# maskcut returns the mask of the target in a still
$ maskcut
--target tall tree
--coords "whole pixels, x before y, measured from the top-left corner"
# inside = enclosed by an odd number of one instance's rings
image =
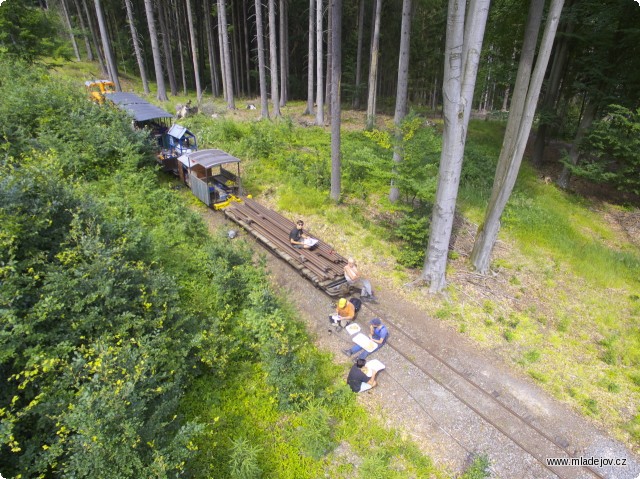
[[[121,87],[119,82],[117,66],[111,47],[111,43],[108,34],[100,0],[94,0],[95,7],[104,51],[111,80],[113,81],[117,91],[121,91]]]
[[[539,111],[541,113],[533,147],[532,162],[537,168],[542,166],[549,125],[548,117],[552,115],[559,97],[562,77],[567,68],[567,62],[569,51],[569,37],[573,35],[573,31],[575,26],[575,22],[571,16],[568,21],[563,25],[559,26],[559,30],[556,40],[556,48],[554,48],[551,70]]]
[[[256,20],[257,41],[258,49],[259,86],[260,87],[261,109],[261,116],[264,120],[269,118],[268,102],[265,59],[264,46],[263,17],[262,19],[262,4],[261,0],[255,0]]]
[[[341,52],[342,46],[341,42],[342,32],[342,0],[332,0],[331,30],[332,42],[331,41],[332,51],[331,114],[331,191],[330,195],[331,199],[337,202],[340,198],[341,190],[341,154],[340,150],[341,144],[341,114],[340,95],[341,73]]]
[[[245,21],[243,31],[244,47],[245,55],[244,53],[245,63],[245,71],[246,79],[247,95],[252,97],[253,91],[251,84],[251,58],[249,36],[249,24]],[[248,8],[247,3],[249,2],[246,0],[242,0],[243,14],[243,18],[248,20],[248,14],[247,12]]]
[[[231,59],[228,32],[226,14],[226,0],[218,0],[218,5],[219,25],[221,33],[222,47],[224,57],[225,93],[228,109],[235,109],[235,104],[233,84],[232,80]]]
[[[447,23],[445,61],[443,86],[444,98],[444,122],[443,141],[435,203],[433,209],[430,235],[422,278],[430,283],[430,292],[440,292],[445,286],[445,274],[448,251],[454,217],[468,124],[479,61],[490,0],[471,0],[466,14],[465,0],[449,0]]]
[[[406,114],[407,104],[408,78],[410,46],[412,0],[403,0],[400,50],[398,66],[398,75],[395,112],[394,119],[395,137],[393,157],[395,174],[396,166],[403,160],[402,137],[401,124]],[[399,190],[395,183],[392,175],[389,198],[391,202],[397,201],[399,197]]]
[[[149,32],[152,50],[157,87],[157,99],[160,101],[166,101],[168,100],[164,81],[162,64],[154,18],[153,5],[151,0],[144,0],[145,10]]]
[[[323,6],[322,8],[323,0],[316,0],[316,80],[316,125],[320,126],[324,126],[324,110],[323,97],[324,93],[323,84]]]
[[[108,72],[102,53],[101,55],[100,45],[91,14],[89,9],[87,5],[87,0],[81,0],[84,12],[87,18],[88,23],[94,45],[96,49],[96,54],[102,73],[105,74]]]
[[[81,10],[78,0],[74,0],[74,5],[78,14],[78,19],[82,33],[83,39],[85,43],[85,47],[87,54],[87,58],[90,62],[94,61],[93,52],[91,46],[89,35],[87,33],[87,29],[84,21],[84,17]]]
[[[288,93],[287,83],[288,81],[287,67],[288,61],[288,28],[287,16],[288,10],[286,0],[279,0],[279,5],[280,13],[279,17],[280,55],[280,106],[282,107],[286,105]]]
[[[60,5],[63,16],[65,20],[65,24],[68,29],[69,35],[76,58],[77,61],[81,61],[79,50],[76,40],[67,5],[65,0],[60,0]]]
[[[177,9],[170,3],[169,8],[165,8],[164,2],[157,2],[158,16],[160,28],[162,44],[167,75],[172,96],[178,96],[178,89],[173,56],[172,51],[172,32],[177,31],[180,39],[180,29],[177,21],[175,23],[177,28],[169,30],[166,25],[172,23],[170,14],[174,13],[177,19]],[[184,79],[184,68],[182,74]]]
[[[369,73],[368,91],[367,115],[366,120],[366,129],[372,129],[375,125],[375,118],[377,85],[379,50],[380,24],[380,20],[382,0],[375,0],[374,26],[373,31],[373,37],[371,51],[371,57]]]
[[[545,0],[534,0],[531,4],[527,28],[508,123],[498,164],[491,197],[483,223],[480,227],[475,241],[471,256],[472,263],[480,273],[486,273],[489,268],[491,252],[495,243],[500,226],[500,219],[514,186],[530,132],[540,91],[551,52],[564,0],[552,0],[538,54],[533,74],[530,73],[535,51],[535,41],[541,20]]]
[[[358,15],[357,51],[356,52],[356,67],[355,80],[354,95],[352,104],[354,109],[359,109],[360,107],[361,72],[362,60],[362,54],[364,14],[365,9],[364,0],[359,0]]]
[[[314,103],[313,99],[314,93],[314,71],[315,67],[314,54],[315,32],[315,4],[314,0],[309,0],[308,40],[307,75],[307,106],[304,113],[306,115],[314,115]]]
[[[281,117],[280,108],[279,96],[278,77],[278,66],[277,43],[276,18],[275,5],[275,0],[268,0],[269,34],[269,42],[270,46],[269,50],[270,56],[270,75],[273,113],[274,117]]]
[[[191,4],[191,0],[186,0],[186,5],[188,24],[190,40],[193,65],[196,89],[197,99],[199,105],[202,98],[202,90],[200,82],[200,77],[198,61],[196,38]]]
[[[127,13],[127,18],[129,25],[135,54],[139,69],[144,91],[144,93],[148,95],[150,93],[146,71],[141,49],[134,21],[133,9],[131,0],[125,0],[125,4]]]
[[[210,78],[213,96],[215,97],[219,96],[219,84],[218,71],[216,67],[215,47],[211,19],[211,8],[209,0],[204,0],[204,12],[205,26],[207,41],[207,47],[209,64]]]

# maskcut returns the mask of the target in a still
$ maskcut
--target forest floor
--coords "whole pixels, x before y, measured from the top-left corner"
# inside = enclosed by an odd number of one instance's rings
[[[527,371],[513,366],[515,344],[482,342],[444,314],[448,300],[484,309],[489,303],[516,311],[535,311],[538,317],[553,317],[553,305],[535,267],[531,266],[514,245],[499,240],[494,251],[494,263],[498,265],[503,261],[518,265],[517,282],[512,269],[496,267],[489,276],[481,276],[471,270],[468,260],[477,226],[462,217],[457,217],[450,249],[457,254],[448,267],[449,296],[436,300],[417,282],[418,270],[411,280],[401,284],[389,277],[387,264],[374,258],[363,257],[380,303],[365,306],[358,316],[359,326],[366,330],[370,319],[378,316],[390,327],[390,344],[374,355],[388,366],[380,375],[378,387],[358,397],[369,411],[400,431],[454,476],[462,472],[476,454],[489,457],[491,477],[509,478],[550,477],[599,477],[633,479],[640,477],[640,458],[613,436],[604,425],[582,415],[538,386]],[[348,332],[330,329],[327,318],[335,307],[334,301],[305,281],[287,264],[270,254],[242,232],[239,236],[253,245],[259,254],[265,254],[273,286],[296,307],[320,348],[333,353],[336,362],[344,365],[345,375],[352,363],[340,351],[352,344]],[[575,193],[592,197],[591,204],[619,236],[640,247],[640,215],[637,210],[612,207],[608,200],[627,203],[613,192],[574,180],[570,186]],[[617,467],[548,467],[546,458],[603,458],[624,461],[625,465]],[[346,255],[356,246],[329,228],[315,226],[316,233]],[[550,147],[540,178],[557,179],[561,143]],[[201,209],[203,216],[213,231],[238,228],[219,214]],[[362,125],[361,114],[348,112],[343,119],[343,125]],[[236,120],[255,119],[256,111],[225,112]],[[293,121],[305,126],[313,120],[298,114]],[[274,207],[271,198],[256,198],[269,206]],[[305,218],[313,231],[313,218]],[[382,117],[379,121],[390,122],[391,117]]]
[[[640,459],[619,442],[535,385],[531,378],[509,368],[499,356],[488,350],[483,350],[448,324],[428,314],[422,308],[396,290],[375,282],[378,304],[366,303],[356,320],[364,331],[373,317],[381,317],[390,330],[389,344],[373,355],[387,366],[379,376],[377,387],[359,396],[361,404],[391,427],[397,429],[455,477],[467,467],[476,455],[486,455],[490,463],[490,477],[501,478],[601,477],[620,479],[636,479],[640,473]],[[252,237],[241,231],[238,237],[249,242],[258,254],[265,257],[271,281],[275,289],[295,306],[319,348],[332,353],[336,362],[345,366],[345,376],[354,359],[342,355],[341,350],[353,344],[346,330],[337,331],[329,325],[328,316],[335,309],[335,301],[300,277],[293,268],[261,247]],[[617,459],[625,462],[625,467],[548,467],[545,458],[564,458],[568,457]],[[219,234],[238,227],[219,214],[199,208],[212,233]],[[498,293],[504,283],[497,277],[489,281]],[[464,275],[459,275],[450,281],[465,281]],[[473,289],[476,281],[469,281],[468,288]]]

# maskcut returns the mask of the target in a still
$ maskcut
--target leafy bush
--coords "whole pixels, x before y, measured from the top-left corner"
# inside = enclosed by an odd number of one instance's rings
[[[573,173],[595,182],[609,184],[621,191],[631,192],[640,195],[640,109],[634,111],[618,105],[611,105],[607,115],[602,119],[594,124],[590,132],[581,146],[584,158],[578,166],[568,165]]]

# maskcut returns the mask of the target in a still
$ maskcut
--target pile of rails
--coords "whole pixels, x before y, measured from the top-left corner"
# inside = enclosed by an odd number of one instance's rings
[[[233,203],[224,210],[226,216],[242,227],[274,253],[286,261],[319,288],[323,290],[333,297],[346,296],[349,292],[349,286],[344,277],[344,267],[347,263],[346,259],[340,255],[329,245],[320,240],[314,249],[297,249],[292,247],[289,240],[289,234],[295,227],[294,223],[281,215],[263,206],[249,198],[243,198],[243,203]]]

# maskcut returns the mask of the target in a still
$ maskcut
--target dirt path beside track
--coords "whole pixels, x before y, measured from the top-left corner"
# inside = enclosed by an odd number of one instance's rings
[[[361,403],[372,413],[382,418],[388,425],[399,429],[436,462],[456,475],[465,468],[476,454],[486,454],[490,461],[492,478],[586,478],[635,479],[640,477],[640,460],[619,442],[614,440],[540,389],[528,378],[520,376],[505,366],[499,358],[477,348],[469,340],[435,318],[430,317],[411,303],[395,296],[391,291],[378,287],[379,304],[366,304],[358,316],[357,323],[365,330],[372,317],[380,317],[390,329],[390,339],[387,346],[373,355],[387,366],[379,377],[379,386],[359,396]],[[328,316],[335,307],[334,300],[305,280],[290,266],[270,253],[241,230],[236,241],[248,241],[259,255],[265,255],[271,281],[277,290],[294,304],[316,341],[317,346],[334,354],[334,360],[345,365],[345,372],[352,361],[339,352],[353,343],[346,330],[336,331],[328,325]],[[213,233],[238,228],[219,213],[203,211],[203,216]],[[549,458],[575,458],[592,463],[581,467],[553,466],[546,463]],[[605,467],[592,465],[595,458],[617,461],[622,465]]]

